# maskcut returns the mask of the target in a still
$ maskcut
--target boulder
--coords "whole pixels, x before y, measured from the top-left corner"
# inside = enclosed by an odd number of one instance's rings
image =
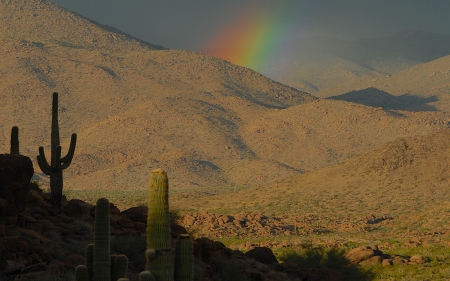
[[[278,263],[278,262],[275,256],[270,248],[266,247],[256,247],[244,254],[246,255],[246,256],[260,262],[265,264],[269,264]]]
[[[93,208],[93,205],[87,203],[81,200],[77,199],[71,199],[63,208],[63,213],[70,217],[76,218],[77,220],[93,222],[93,217],[90,212],[91,208]]]
[[[129,209],[125,210],[120,213],[120,216],[127,216],[130,220],[134,222],[138,222],[146,224],[147,222],[148,211],[148,207],[146,206],[140,206],[138,207],[133,207]]]
[[[363,261],[367,260],[375,256],[380,254],[380,252],[376,246],[364,246],[353,249],[344,255],[351,263],[359,263]]]
[[[4,211],[6,216],[12,215],[16,215],[21,212],[26,208],[28,194],[30,190],[30,180],[34,173],[33,165],[29,157],[17,154],[0,154],[0,197],[6,201],[6,210]]]

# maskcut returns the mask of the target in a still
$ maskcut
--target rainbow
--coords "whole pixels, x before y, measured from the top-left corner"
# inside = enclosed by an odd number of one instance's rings
[[[281,4],[281,1],[274,1],[278,6],[262,8],[250,6],[242,12],[234,17],[231,22],[223,27],[210,39],[199,50],[206,54],[217,57],[238,65],[247,67],[262,73],[280,57],[286,55],[284,45],[295,30],[289,21],[291,13],[296,9],[292,9],[291,5]]]

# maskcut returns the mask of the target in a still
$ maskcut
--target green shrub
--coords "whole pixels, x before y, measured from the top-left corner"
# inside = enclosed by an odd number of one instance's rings
[[[302,268],[328,268],[336,270],[344,274],[345,280],[352,281],[352,280],[359,281],[364,281],[373,280],[374,276],[373,270],[360,267],[359,265],[351,264],[345,256],[345,249],[331,248],[316,247],[314,248],[309,248],[299,251],[292,248],[284,248],[274,252],[278,260],[282,262],[288,262],[293,263]]]

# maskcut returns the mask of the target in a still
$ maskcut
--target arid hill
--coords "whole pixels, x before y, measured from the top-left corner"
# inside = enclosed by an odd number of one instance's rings
[[[426,135],[399,138],[346,161],[315,171],[265,184],[259,184],[245,190],[237,192],[226,198],[219,196],[198,197],[196,207],[188,206],[182,198],[178,198],[175,204],[181,209],[188,208],[215,213],[225,213],[243,209],[265,213],[315,215],[332,218],[336,221],[371,214],[377,217],[391,217],[396,231],[407,228],[416,229],[420,227],[436,231],[448,229],[450,225],[445,214],[449,207],[450,197],[448,191],[450,148],[450,129]],[[201,200],[208,201],[207,205]],[[246,200],[239,200],[245,196]]]
[[[18,125],[20,132],[21,153],[32,157],[38,153],[38,147],[43,146],[49,153],[50,131],[51,92],[60,92],[60,131],[64,155],[68,148],[69,136],[74,132],[79,135],[73,163],[65,172],[65,189],[117,190],[145,189],[149,170],[160,166],[168,171],[174,189],[205,188],[209,189],[236,186],[249,186],[259,182],[267,182],[322,168],[362,153],[398,137],[425,134],[448,127],[448,114],[440,112],[423,112],[389,111],[342,101],[322,100],[271,80],[247,68],[239,67],[221,60],[196,53],[162,49],[90,21],[46,1],[15,1],[1,2],[0,63],[1,82],[0,91],[2,151],[8,151],[11,126]],[[44,178],[34,162],[39,177]]]

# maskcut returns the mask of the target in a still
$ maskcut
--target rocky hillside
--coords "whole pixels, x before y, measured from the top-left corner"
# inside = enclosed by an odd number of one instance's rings
[[[72,132],[79,134],[73,163],[65,172],[65,187],[69,190],[120,190],[145,189],[148,170],[159,167],[166,169],[171,177],[174,189],[221,189],[225,187],[242,187],[286,177],[321,168],[359,154],[401,136],[429,133],[447,127],[446,113],[432,112],[392,112],[336,101],[321,101],[310,95],[273,81],[251,70],[200,54],[184,51],[167,50],[148,44],[79,16],[46,1],[1,1],[0,50],[4,54],[0,59],[2,78],[0,89],[1,116],[2,120],[0,149],[7,152],[11,127],[17,125],[20,131],[21,152],[34,160],[41,145],[49,152],[50,140],[50,116],[52,91],[60,92],[59,123],[64,155]],[[46,181],[46,177],[37,169],[37,178]]]
[[[44,194],[37,185],[29,183],[33,170],[30,159],[20,155],[0,154],[0,279],[5,281],[14,280],[73,280],[75,266],[86,263],[84,253],[86,246],[94,241],[94,233],[95,207],[80,200],[74,199],[63,203],[62,215],[52,216],[49,194]],[[240,280],[297,280],[302,277],[311,280],[344,280],[344,274],[338,271],[324,268],[320,269],[302,268],[290,263],[280,263],[268,247],[257,247],[245,253],[227,248],[222,243],[206,238],[199,238],[194,240],[194,280],[199,281],[225,280],[230,277]],[[131,280],[138,280],[139,272],[143,271],[145,264],[147,207],[135,207],[121,212],[114,204],[110,203],[111,249],[113,254],[126,254],[128,258],[128,272],[127,277]],[[188,234],[184,228],[174,223],[171,225],[172,249],[179,234]]]
[[[450,227],[450,223],[446,215],[450,200],[447,190],[449,175],[450,144],[450,129],[442,131],[421,136],[399,138],[365,153],[338,164],[327,167],[316,171],[266,184],[261,184],[235,193],[230,196],[200,196],[194,200],[197,204],[189,204],[193,199],[178,198],[172,203],[182,209],[188,209],[219,214],[232,214],[239,210],[250,210],[264,214],[285,214],[293,219],[297,214],[305,224],[297,223],[299,230],[308,231],[312,222],[308,227],[308,222],[311,218],[321,220],[320,225],[329,225],[328,229],[339,233],[339,227],[333,227],[333,223],[345,228],[346,222],[353,221],[350,225],[363,227],[365,225],[356,222],[365,216],[373,219],[361,219],[376,228],[381,223],[387,223],[387,228],[395,232],[404,229],[431,229],[436,232],[445,231]]]

